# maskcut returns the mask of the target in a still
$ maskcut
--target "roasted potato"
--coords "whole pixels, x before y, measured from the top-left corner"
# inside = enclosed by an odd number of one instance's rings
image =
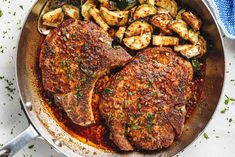
[[[174,46],[174,51],[179,52],[186,49],[189,49],[194,45],[190,44],[186,44],[184,45],[180,45]]]
[[[199,31],[201,26],[201,20],[195,15],[191,12],[189,11],[185,11],[187,12],[182,13],[182,18],[186,23],[192,27],[194,31]]]
[[[151,32],[150,32],[137,36],[128,37],[123,39],[124,44],[129,48],[133,50],[139,50],[145,48],[150,44],[151,38]]]
[[[207,43],[203,36],[199,35],[198,39],[198,43],[196,44],[200,45],[200,55],[201,57],[206,53],[207,49]]]
[[[191,47],[188,47],[180,51],[181,54],[189,59],[197,56],[200,55],[200,49],[199,51],[200,47],[196,45],[192,45]]]
[[[110,28],[108,24],[106,23],[105,22],[100,15],[99,10],[97,8],[93,7],[92,6],[89,10],[89,13],[90,15],[100,27],[106,31]]]
[[[128,11],[115,11],[115,13],[120,14],[118,15],[122,16],[122,20],[118,23],[118,26],[122,26],[126,25],[126,24],[128,21],[130,17],[130,12]]]
[[[171,46],[178,45],[179,43],[179,38],[170,36],[163,36],[157,35],[153,35],[152,38],[152,45],[159,46]]]
[[[140,20],[138,21],[136,21],[130,24],[125,33],[126,37],[128,37],[140,35],[148,32],[152,32],[153,30],[152,26],[148,23],[144,21]]]
[[[167,27],[168,24],[168,22],[169,24],[172,19],[171,15],[167,13],[158,13],[158,14],[153,16],[151,20],[151,24],[159,28],[166,34],[171,34],[171,30]]]
[[[176,0],[155,0],[155,5],[157,5],[157,6],[168,10],[171,15],[171,16],[175,17],[177,15],[178,7],[176,2],[174,1]]]
[[[43,25],[49,26],[52,27],[56,27],[63,22],[64,18],[64,14],[62,10],[62,8],[58,8],[54,10],[46,13],[42,16]]]
[[[189,29],[189,38],[188,38],[190,42],[193,42],[191,43],[196,44],[198,41],[198,39],[200,32],[196,32],[191,29]]]
[[[155,4],[155,0],[147,0],[147,4],[149,4],[154,6]]]
[[[119,42],[121,42],[124,36],[126,29],[126,27],[119,27],[119,28],[115,34],[115,37],[119,39]]]
[[[147,16],[153,15],[157,13],[157,9],[152,5],[148,4],[143,4],[139,6],[138,7],[135,11],[133,18],[135,20],[142,18],[149,17]]]
[[[87,21],[90,19],[89,9],[92,7],[96,7],[95,6],[94,0],[88,0],[82,5],[81,9],[81,13],[84,20]]]
[[[102,7],[100,9],[100,14],[105,21],[108,25],[117,26],[121,26],[125,25],[128,21],[128,13],[130,12],[126,11],[110,11],[106,8]]]
[[[169,28],[175,32],[181,37],[186,40],[188,40],[189,32],[187,26],[187,24],[182,20],[173,20],[175,21],[171,21],[168,25],[168,29]]]
[[[185,11],[185,9],[181,9],[177,14],[175,18],[177,20],[182,20],[182,15]]]
[[[100,9],[100,14],[101,16],[105,21],[108,25],[112,25],[113,26],[118,25],[123,18],[122,15],[119,14],[115,12],[107,10],[109,9],[102,7]]]
[[[77,7],[70,5],[65,4],[65,5],[62,6],[62,8],[66,16],[67,16],[74,19],[79,19],[79,9]]]
[[[174,50],[181,53],[181,54],[189,59],[200,55],[201,56],[203,56],[206,52],[206,43],[205,39],[201,36],[198,37],[198,41],[197,43],[193,45],[191,44],[183,45],[179,45],[174,47]]]

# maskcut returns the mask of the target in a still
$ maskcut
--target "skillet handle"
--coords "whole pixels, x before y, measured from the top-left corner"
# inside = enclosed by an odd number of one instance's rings
[[[39,136],[38,132],[36,131],[32,125],[29,125],[29,127],[13,139],[5,145],[0,149],[0,157],[11,157],[21,149],[28,143],[32,140]]]

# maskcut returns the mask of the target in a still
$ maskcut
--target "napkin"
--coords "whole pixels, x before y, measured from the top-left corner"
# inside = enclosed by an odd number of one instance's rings
[[[233,39],[235,39],[235,0],[207,0],[212,10],[213,11],[218,23],[222,29],[225,35],[230,38]]]

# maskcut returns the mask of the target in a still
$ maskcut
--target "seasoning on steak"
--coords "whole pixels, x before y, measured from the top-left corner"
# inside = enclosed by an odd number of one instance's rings
[[[123,48],[112,48],[112,40],[107,33],[92,22],[83,22],[71,19],[65,21],[58,27],[53,30],[46,38],[41,48],[40,61],[40,66],[42,74],[42,80],[44,89],[53,93],[56,100],[75,124],[86,126],[94,122],[94,118],[91,106],[91,102],[94,86],[97,80],[111,69],[118,66],[122,66],[128,62],[131,57]]]
[[[110,80],[110,84],[106,88],[103,93],[99,108],[102,115],[110,129],[110,137],[117,146],[122,150],[129,151],[134,149],[153,150],[169,147],[173,143],[174,139],[180,136],[182,132],[184,124],[186,112],[185,106],[190,96],[190,89],[189,85],[193,76],[193,71],[190,63],[180,57],[169,48],[156,48],[149,48],[138,53],[136,57]]]

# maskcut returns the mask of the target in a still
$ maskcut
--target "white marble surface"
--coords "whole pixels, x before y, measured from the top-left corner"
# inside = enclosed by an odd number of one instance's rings
[[[209,139],[205,139],[202,135],[184,151],[177,155],[181,157],[212,157],[235,157],[235,104],[230,101],[228,105],[224,105],[225,95],[235,98],[235,82],[231,81],[231,80],[235,79],[235,42],[224,37],[226,63],[226,73],[224,89],[221,98],[219,105],[216,112],[208,126],[205,130],[209,137]],[[14,84],[9,86],[12,89],[16,88],[16,84],[14,71],[15,63],[16,49],[20,31],[28,12],[36,0],[0,0],[0,8],[4,14],[0,18],[0,76],[3,76]],[[19,103],[19,96],[16,90],[13,94],[7,95],[8,91],[6,88],[8,84],[5,79],[0,79],[0,146],[16,136],[28,126],[28,122],[23,112]],[[41,157],[48,157],[52,156],[57,157],[62,157],[63,155],[59,154],[55,151],[46,143],[40,139],[36,139],[30,143],[15,156],[18,157],[26,156]],[[229,109],[224,114],[220,113],[225,107]],[[231,117],[233,121],[228,122]],[[28,148],[33,144],[33,148]],[[13,99],[10,99],[12,95]]]

